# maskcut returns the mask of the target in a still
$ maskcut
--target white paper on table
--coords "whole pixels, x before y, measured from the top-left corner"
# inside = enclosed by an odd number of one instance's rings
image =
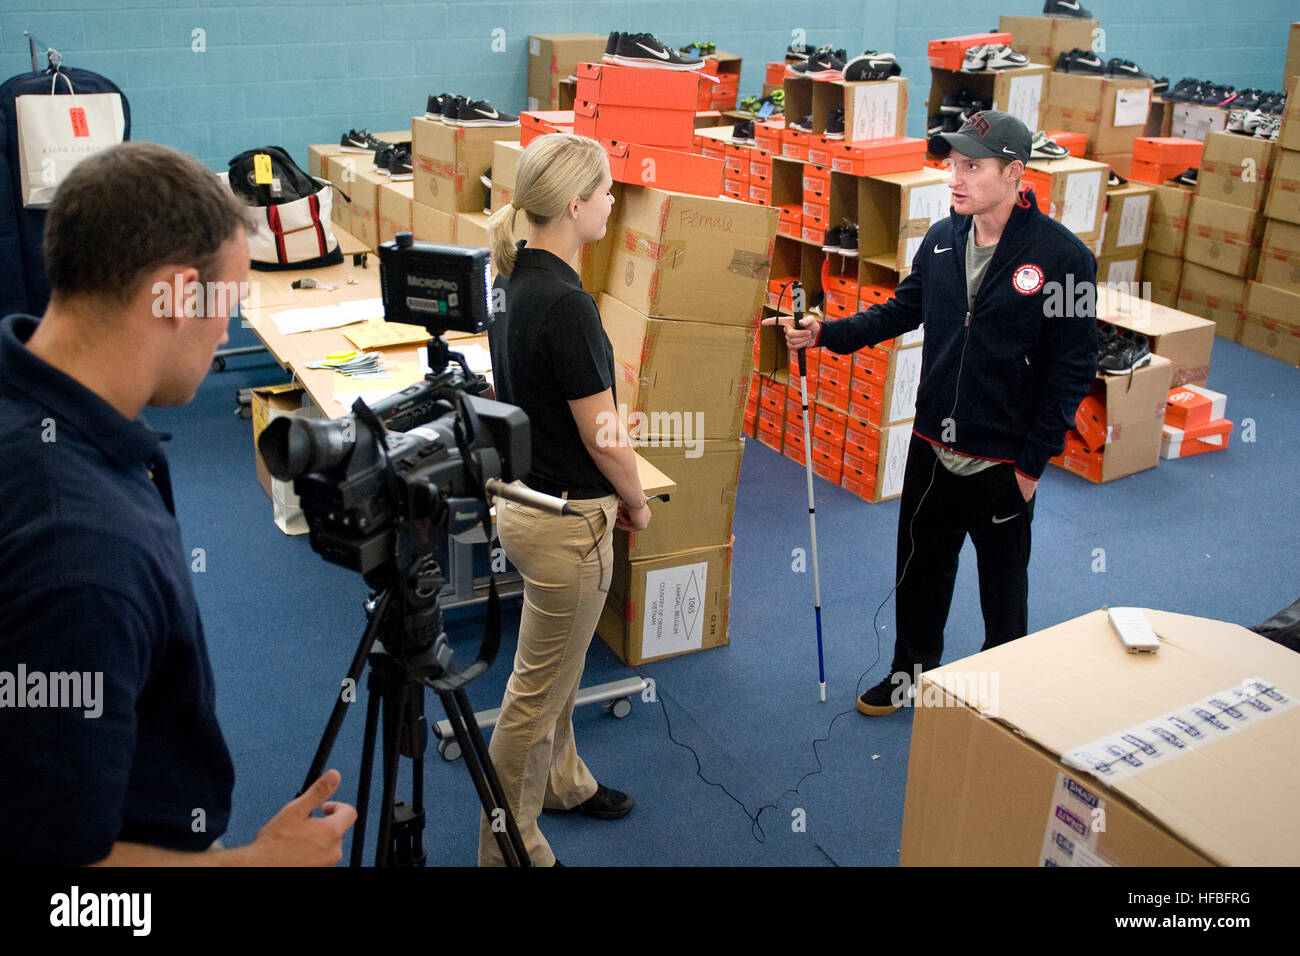
[[[704,597],[707,591],[707,561],[647,572],[642,640],[642,656],[648,658],[702,648]]]
[[[346,324],[351,324],[352,320],[345,320],[336,305],[286,310],[271,314],[270,318],[280,333],[286,335],[337,327]]]
[[[1144,244],[1146,237],[1150,195],[1132,196],[1124,202],[1117,233],[1117,245],[1121,247]]]
[[[1043,73],[1029,76],[1015,76],[1010,79],[1007,106],[1005,112],[1019,119],[1032,131],[1038,129],[1043,82]]]
[[[348,323],[359,321],[365,321],[375,318],[383,318],[384,310],[382,296],[365,299],[346,301],[338,304],[341,313],[348,317]]]
[[[869,83],[853,87],[853,128],[849,131],[851,141],[857,141],[893,137],[897,135],[898,107],[900,85],[892,83]]]
[[[490,371],[492,367],[492,358],[489,350],[481,345],[474,344],[454,348],[461,353],[472,371],[480,374]]]
[[[1150,106],[1151,89],[1147,87],[1138,88],[1120,89],[1116,91],[1115,105],[1113,123],[1113,127],[1145,126]]]
[[[1101,191],[1102,172],[1093,173],[1081,172],[1067,175],[1062,224],[1075,233],[1092,231],[1096,220],[1096,211]]]

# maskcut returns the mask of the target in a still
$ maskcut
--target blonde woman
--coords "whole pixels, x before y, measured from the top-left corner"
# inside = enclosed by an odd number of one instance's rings
[[[613,204],[612,183],[605,151],[594,139],[556,133],[533,140],[519,159],[513,202],[493,215],[489,227],[493,265],[505,289],[505,310],[492,330],[491,345],[497,399],[520,406],[530,417],[533,461],[525,485],[568,500],[579,515],[559,516],[497,499],[498,533],[506,554],[524,578],[524,600],[516,655],[489,750],[534,866],[560,865],[537,824],[540,811],[577,812],[608,820],[626,815],[635,801],[598,783],[576,752],[572,724],[573,704],[612,571],[612,529],[641,530],[649,525],[650,511],[639,481],[634,455],[620,423],[613,443],[607,437],[616,421],[613,352],[595,304],[571,266],[580,248],[603,237]],[[479,865],[500,865],[503,861],[486,815],[480,818]],[[521,211],[530,227],[527,242],[511,241]]]

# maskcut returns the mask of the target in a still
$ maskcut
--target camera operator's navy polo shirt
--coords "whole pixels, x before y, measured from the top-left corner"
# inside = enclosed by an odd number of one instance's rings
[[[118,839],[180,850],[205,850],[227,827],[234,773],[215,715],[212,673],[158,438],[142,421],[128,421],[105,401],[25,348],[39,320],[16,314],[0,321],[0,502],[0,830],[0,864],[78,865],[103,859]]]

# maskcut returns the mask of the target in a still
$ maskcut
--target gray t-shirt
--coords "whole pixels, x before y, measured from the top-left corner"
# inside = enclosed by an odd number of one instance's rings
[[[968,308],[973,310],[975,296],[997,247],[996,244],[980,247],[975,244],[974,229],[966,242],[966,266],[968,301]],[[940,461],[949,472],[961,476],[976,474],[999,462],[967,456],[936,445],[932,445]]]

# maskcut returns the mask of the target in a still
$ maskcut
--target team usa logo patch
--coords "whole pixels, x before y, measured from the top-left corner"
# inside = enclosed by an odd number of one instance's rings
[[[1036,264],[1024,264],[1017,268],[1013,274],[1013,284],[1017,292],[1027,296],[1036,293],[1043,287],[1045,280],[1044,271]]]

